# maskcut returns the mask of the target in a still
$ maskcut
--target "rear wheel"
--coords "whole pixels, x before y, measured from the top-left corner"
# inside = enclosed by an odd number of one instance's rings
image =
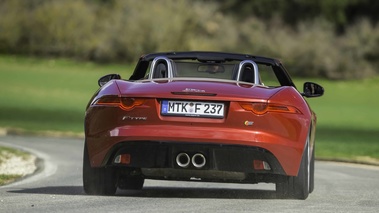
[[[114,195],[117,189],[117,179],[116,170],[112,168],[92,168],[90,164],[87,146],[86,142],[84,147],[83,162],[83,185],[85,193],[92,195]]]
[[[290,176],[291,177],[287,177],[282,181],[276,184],[276,192],[279,198],[297,199],[301,199],[303,200],[307,198],[310,192],[311,173],[310,158],[309,160],[310,155],[309,150],[309,143],[307,142],[306,148],[305,148],[301,162],[300,168],[299,169],[298,176],[294,177]]]

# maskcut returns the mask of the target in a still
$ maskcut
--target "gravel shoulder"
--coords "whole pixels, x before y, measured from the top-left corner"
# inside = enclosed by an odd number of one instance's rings
[[[23,153],[22,155],[16,154],[5,150],[0,152],[0,174],[5,175],[16,175],[25,176],[31,174],[37,169],[36,164],[37,157],[31,154],[29,154]]]

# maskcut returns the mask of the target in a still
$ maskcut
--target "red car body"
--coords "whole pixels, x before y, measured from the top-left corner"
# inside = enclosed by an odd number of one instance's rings
[[[313,191],[314,161],[314,139],[316,123],[316,116],[303,97],[315,97],[323,95],[323,88],[317,84],[308,82],[304,84],[304,93],[299,93],[283,65],[278,60],[250,55],[215,52],[173,52],[171,53],[156,53],[142,56],[129,80],[122,80],[119,75],[108,75],[98,80],[101,87],[92,98],[87,107],[85,122],[85,142],[83,166],[83,182],[85,191],[89,194],[114,194],[117,188],[126,189],[141,189],[145,179],[212,181],[242,183],[255,183],[264,182],[275,183],[279,197],[305,199]],[[275,86],[265,84],[265,76],[275,76],[268,82],[274,82]],[[269,75],[259,68],[264,67],[265,72],[273,72]]]

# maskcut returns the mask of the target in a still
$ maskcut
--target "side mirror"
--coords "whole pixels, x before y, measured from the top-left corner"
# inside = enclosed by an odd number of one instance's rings
[[[315,83],[311,82],[305,82],[304,84],[303,91],[302,95],[309,98],[312,97],[319,97],[323,95],[324,93],[324,88],[321,86]]]
[[[110,74],[106,75],[102,77],[98,80],[98,85],[101,87],[107,83],[111,80],[116,79],[121,79],[121,76],[118,74]]]

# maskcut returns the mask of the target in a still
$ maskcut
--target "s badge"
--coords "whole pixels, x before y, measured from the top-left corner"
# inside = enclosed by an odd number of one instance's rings
[[[255,123],[252,121],[245,121],[244,124],[246,126],[251,126]]]

